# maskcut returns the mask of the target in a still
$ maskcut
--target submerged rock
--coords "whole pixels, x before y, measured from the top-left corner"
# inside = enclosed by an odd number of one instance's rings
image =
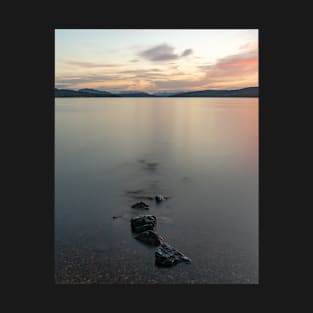
[[[156,217],[152,215],[142,215],[135,217],[131,218],[131,227],[133,232],[137,232],[137,233],[146,231],[147,230],[154,230],[156,226]]]
[[[161,237],[155,232],[151,230],[147,230],[143,232],[142,232],[134,238],[144,243],[155,246],[158,246],[163,243],[163,238]]]
[[[167,267],[172,266],[180,262],[190,263],[191,261],[190,259],[180,252],[168,244],[164,243],[156,250],[155,255],[155,261],[157,265]]]
[[[138,202],[132,205],[131,207],[137,209],[144,209],[148,210],[149,209],[149,205],[142,201]]]

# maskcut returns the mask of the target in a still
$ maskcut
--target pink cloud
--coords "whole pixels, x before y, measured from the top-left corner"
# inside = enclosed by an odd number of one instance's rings
[[[228,86],[235,86],[238,82],[238,85],[245,84],[252,86],[258,85],[258,55],[257,50],[253,49],[254,50],[243,51],[237,54],[227,56],[220,59],[214,64],[203,66],[198,66],[204,73],[205,79],[209,87],[215,87],[219,86],[222,88]]]
[[[258,58],[256,57],[250,57],[252,58],[238,59],[232,59],[222,63],[218,64],[218,67],[221,68],[235,67],[241,68],[246,67],[253,67],[258,65]]]

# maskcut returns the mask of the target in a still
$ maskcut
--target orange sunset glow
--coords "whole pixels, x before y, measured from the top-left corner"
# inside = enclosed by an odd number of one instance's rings
[[[147,92],[174,91],[188,90],[192,91],[208,89],[233,89],[254,86],[258,86],[258,29],[227,30],[201,29],[197,30],[193,29],[131,30],[59,30],[55,31],[56,44],[55,63],[55,87],[60,88],[67,88],[71,89],[90,88],[109,91],[132,90],[138,90]]]

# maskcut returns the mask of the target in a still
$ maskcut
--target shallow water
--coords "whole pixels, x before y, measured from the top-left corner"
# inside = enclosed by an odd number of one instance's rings
[[[258,283],[258,98],[55,98],[55,277],[57,283],[145,283],[180,284],[199,283],[203,284],[230,283]],[[130,217],[143,213],[154,214],[158,220],[156,231],[169,243],[191,259],[192,264],[179,264],[171,268],[158,268],[154,262],[154,249],[134,239],[130,227]],[[133,210],[130,205],[142,199],[151,205],[150,211]],[[159,204],[148,198],[157,194],[162,194],[171,198]]]

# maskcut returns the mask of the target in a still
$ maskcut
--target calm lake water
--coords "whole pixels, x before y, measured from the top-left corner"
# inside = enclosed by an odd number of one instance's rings
[[[57,283],[174,284],[258,283],[258,98],[55,98],[55,278]],[[134,239],[130,226],[130,218],[143,213],[154,214],[158,221],[156,230],[167,242],[192,259],[192,264],[178,264],[170,268],[160,268],[155,265],[154,249]],[[153,196],[157,193],[172,197],[157,206],[153,201],[144,200],[151,205],[150,211],[133,210],[131,206],[141,196]],[[111,216],[121,216],[114,220]]]

